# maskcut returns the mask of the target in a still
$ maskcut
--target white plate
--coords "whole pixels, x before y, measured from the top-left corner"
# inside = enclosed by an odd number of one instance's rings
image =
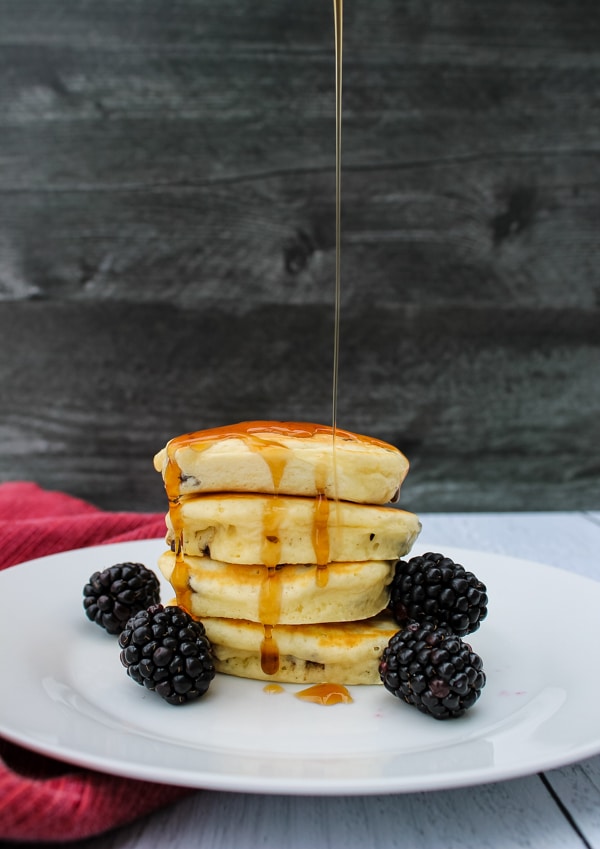
[[[54,555],[0,572],[0,733],[14,742],[73,763],[124,776],[202,788],[285,794],[365,794],[442,789],[520,776],[569,763],[600,752],[600,724],[596,715],[600,692],[600,676],[588,673],[588,658],[598,657],[600,584],[544,565],[502,556],[420,543],[415,553],[439,549],[472,570],[487,584],[491,609],[481,628],[467,639],[483,658],[488,680],[478,703],[461,720],[437,721],[400,702],[381,687],[351,687],[354,703],[326,707],[300,701],[292,695],[302,687],[285,685],[282,695],[266,695],[263,683],[217,675],[206,697],[183,707],[170,706],[129,679],[120,663],[117,641],[85,618],[82,606],[82,587],[92,572],[124,560],[138,560],[153,568],[164,544],[157,540],[101,546]],[[569,625],[568,642],[562,643],[558,625]],[[172,597],[163,583],[163,600]]]

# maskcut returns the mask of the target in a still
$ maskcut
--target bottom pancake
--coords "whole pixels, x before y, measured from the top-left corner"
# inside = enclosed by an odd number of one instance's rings
[[[305,684],[330,683],[349,685],[371,685],[380,683],[378,668],[381,655],[389,640],[399,629],[399,625],[386,613],[361,621],[305,625],[281,625],[270,627],[243,620],[207,617],[202,620],[213,649],[216,671],[236,676],[276,682]]]

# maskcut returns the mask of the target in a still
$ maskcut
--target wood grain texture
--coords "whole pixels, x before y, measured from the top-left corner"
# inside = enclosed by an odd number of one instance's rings
[[[292,5],[276,0],[210,3],[200,0],[90,0],[86,2],[0,1],[0,479],[28,478],[73,492],[106,507],[152,509],[163,503],[150,458],[166,439],[182,431],[251,417],[330,420],[334,257],[333,29],[329,4],[313,1]],[[600,473],[596,448],[599,405],[600,113],[597,88],[600,6],[591,0],[393,2],[377,0],[365,7],[347,3],[344,71],[342,308],[340,424],[387,438],[405,450],[413,464],[404,495],[417,510],[591,508],[600,505]]]
[[[437,849],[441,845],[450,849],[496,849],[508,846],[537,847],[547,849],[585,849],[586,845],[565,817],[539,778],[535,776],[510,782],[442,792],[366,797],[288,797],[203,791],[159,813],[102,837],[76,843],[75,849],[148,849],[159,844],[168,849],[195,846],[199,849],[254,849],[258,842],[265,849],[310,849],[334,849],[342,845],[352,849]]]
[[[588,845],[594,847],[599,842],[600,828],[600,813],[598,803],[598,794],[600,790],[600,759],[595,757],[562,769],[551,771],[547,776],[549,784],[573,819],[584,838],[588,841]]]

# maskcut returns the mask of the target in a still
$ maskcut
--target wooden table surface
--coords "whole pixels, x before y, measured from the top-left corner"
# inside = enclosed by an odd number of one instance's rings
[[[200,849],[319,849],[342,846],[346,849],[392,848],[471,849],[526,847],[573,849],[600,847],[600,756],[541,774],[473,787],[411,794],[346,797],[303,797],[200,791],[173,806],[106,835],[69,845],[83,849],[186,849],[191,846]],[[600,581],[600,512],[557,513],[431,514],[422,516],[425,537],[454,546],[496,552],[554,565]]]

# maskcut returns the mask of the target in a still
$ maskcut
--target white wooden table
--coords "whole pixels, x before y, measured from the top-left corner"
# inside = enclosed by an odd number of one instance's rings
[[[352,797],[324,797],[276,796],[200,791],[173,806],[106,835],[69,845],[89,849],[254,849],[323,849],[334,846],[349,849],[476,849],[518,847],[577,849],[600,846],[600,755],[583,762],[529,777],[469,788],[402,795]],[[600,512],[580,513],[483,514],[421,515],[426,539],[454,546],[508,554],[565,568],[600,581]],[[600,658],[591,658],[589,663],[598,665],[589,674],[600,675]]]

